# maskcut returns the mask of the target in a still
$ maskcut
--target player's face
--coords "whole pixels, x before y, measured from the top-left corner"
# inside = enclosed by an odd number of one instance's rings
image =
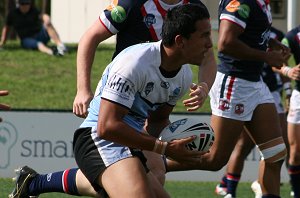
[[[192,33],[190,38],[188,39],[184,39],[183,41],[184,43],[183,54],[190,64],[194,64],[199,65],[201,64],[203,59],[210,48],[213,46],[211,38],[211,27],[210,20],[208,19],[203,19],[205,20],[200,20],[196,22],[196,32]]]

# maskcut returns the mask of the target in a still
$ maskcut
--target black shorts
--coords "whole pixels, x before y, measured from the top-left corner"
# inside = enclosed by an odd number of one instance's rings
[[[107,168],[100,153],[99,152],[94,140],[92,139],[91,132],[92,128],[88,127],[89,128],[80,128],[75,131],[73,141],[73,148],[76,162],[78,166],[82,172],[90,182],[95,190],[100,193],[104,190],[98,183],[98,178],[104,171]],[[150,172],[146,165],[147,160],[141,150],[135,149],[130,148],[130,153],[131,151],[132,156],[138,157],[142,163],[144,167],[146,172]]]

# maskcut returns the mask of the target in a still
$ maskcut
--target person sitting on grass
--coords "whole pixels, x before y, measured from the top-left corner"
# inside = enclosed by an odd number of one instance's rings
[[[2,48],[6,42],[9,31],[11,27],[13,27],[21,41],[21,46],[26,49],[36,49],[44,53],[51,55],[56,55],[63,56],[67,49],[63,42],[61,41],[57,32],[51,22],[49,15],[43,14],[36,8],[32,4],[31,0],[18,0],[18,5],[16,9],[12,10],[8,13],[5,24],[3,28],[0,43],[0,48]],[[50,39],[54,41],[57,46],[56,48],[51,48],[46,45],[50,40]]]

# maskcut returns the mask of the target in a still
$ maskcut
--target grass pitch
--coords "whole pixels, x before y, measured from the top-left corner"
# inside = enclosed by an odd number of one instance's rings
[[[215,198],[223,196],[217,196],[214,192],[217,182],[189,182],[171,181],[167,181],[165,187],[170,194],[172,198]],[[7,198],[9,193],[13,190],[14,184],[11,179],[0,178],[0,198]],[[239,198],[253,198],[254,195],[250,188],[251,183],[247,182],[241,182],[238,187],[237,196]],[[47,193],[42,195],[38,198],[67,198],[72,196],[61,193]],[[281,197],[286,198],[290,197],[290,188],[289,184],[284,183],[281,187]]]

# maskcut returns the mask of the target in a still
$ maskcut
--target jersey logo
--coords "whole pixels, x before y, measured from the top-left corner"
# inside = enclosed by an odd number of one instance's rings
[[[240,2],[236,0],[232,0],[226,7],[226,10],[229,12],[235,12],[239,10]]]
[[[170,86],[169,82],[164,82],[162,81],[160,85],[161,85],[162,88],[168,89]]]
[[[107,86],[106,90],[113,94],[116,94],[120,96],[121,98],[126,99],[128,100],[131,94],[133,93],[134,87],[133,83],[129,80],[122,76],[118,74],[114,74],[109,80],[106,86]]]
[[[152,82],[148,82],[145,88],[145,92],[146,96],[150,94],[149,93],[153,91],[154,87],[154,83]]]
[[[238,11],[239,15],[244,18],[248,18],[250,13],[250,9],[248,5],[244,4],[243,4],[239,6]]]
[[[223,111],[228,110],[230,105],[228,101],[225,99],[220,99],[219,101],[219,105],[218,109],[222,110]]]
[[[118,4],[118,0],[115,0],[111,1],[111,3],[106,9],[110,11],[112,11],[114,7],[115,8]]]
[[[144,17],[144,21],[146,25],[148,28],[152,26],[151,25],[155,24],[156,23],[156,19],[154,14],[148,14]]]
[[[117,23],[122,23],[126,18],[126,12],[124,8],[120,6],[117,6],[113,8],[111,12],[111,14],[112,20],[116,22]]]
[[[238,114],[239,115],[243,113],[244,111],[244,105],[242,104],[237,104],[235,107],[235,114]]]

